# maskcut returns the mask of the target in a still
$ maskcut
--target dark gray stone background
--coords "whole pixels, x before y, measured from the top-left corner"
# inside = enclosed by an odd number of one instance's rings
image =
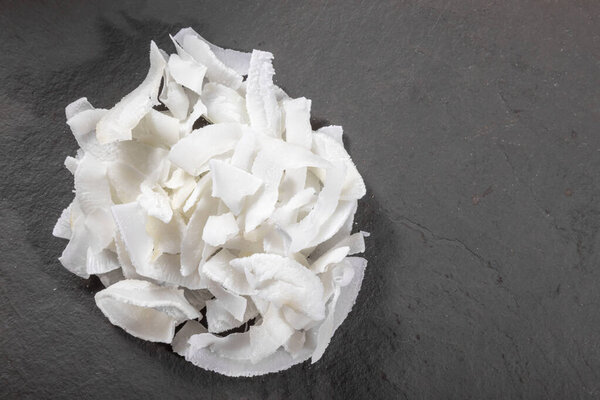
[[[600,3],[595,1],[340,1],[274,2],[209,1],[161,2],[0,2],[0,186],[0,397],[26,399],[59,398],[197,398],[484,399],[503,398],[599,399],[600,395],[600,141]],[[56,260],[67,242],[50,236],[55,220],[71,200],[72,180],[62,161],[77,149],[64,120],[64,105],[84,95],[98,107],[110,107],[145,77],[150,38],[172,53],[168,34],[190,25],[220,46],[246,50],[260,48],[275,53],[276,81],[292,95],[312,98],[314,117],[344,126],[348,147],[369,188],[358,214],[359,227],[372,232],[367,251],[369,266],[358,302],[319,363],[299,365],[279,374],[249,379],[231,379],[196,368],[171,352],[169,347],[136,340],[110,324],[96,307],[92,297],[100,286],[67,273]]]

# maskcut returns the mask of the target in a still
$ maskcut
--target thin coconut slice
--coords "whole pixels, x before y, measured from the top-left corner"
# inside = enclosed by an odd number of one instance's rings
[[[351,264],[354,271],[354,274],[350,283],[342,288],[337,303],[334,315],[334,332],[347,317],[356,301],[359,292],[361,287],[367,265],[367,260],[360,257],[347,257],[346,260]]]
[[[311,246],[321,227],[334,212],[337,206],[339,197],[342,187],[343,180],[345,175],[345,168],[343,164],[338,164],[327,170],[327,177],[323,188],[314,207],[308,215],[301,221],[285,229],[292,239],[289,251],[296,252]]]
[[[220,83],[237,90],[242,81],[242,76],[219,60],[212,51],[208,44],[194,35],[186,35],[181,38],[181,42],[175,37],[183,50],[190,55],[199,63],[207,67],[206,74],[207,78],[212,82]]]
[[[244,98],[235,90],[220,84],[211,82],[204,85],[201,98],[207,109],[207,118],[214,123],[220,123],[231,122],[245,124],[249,123]]]
[[[310,123],[310,117],[311,101],[303,97],[298,99],[288,100],[283,102],[283,108],[285,115],[285,140],[289,143],[297,145],[305,148],[310,149],[312,144],[312,129]]]
[[[72,228],[72,234],[69,242],[63,252],[59,260],[64,267],[71,272],[81,277],[85,278],[89,277],[86,267],[87,253],[91,239],[91,235],[90,233],[83,223],[76,223]]]
[[[127,203],[135,201],[141,193],[141,185],[147,177],[136,169],[127,163],[120,161],[113,161],[107,167],[107,176],[111,187],[118,198],[119,203]]]
[[[75,174],[76,168],[77,170],[79,164],[79,160],[76,158],[69,156],[68,155],[65,159],[64,164],[68,171],[73,175]]]
[[[226,152],[232,150],[242,134],[241,125],[233,123],[224,123],[209,125],[194,131],[190,134],[179,141],[171,150],[169,156],[170,161],[184,170],[188,173],[194,176],[199,176],[202,166],[215,156]]]
[[[316,132],[324,135],[329,137],[339,144],[339,145],[343,146],[343,129],[341,126],[335,125],[330,125],[318,129]]]
[[[272,64],[273,55],[268,52],[254,50],[251,57],[247,82],[246,103],[251,127],[257,131],[264,132],[268,135],[278,138],[281,137],[281,113],[278,104],[273,83],[274,70]]]
[[[289,143],[305,148],[310,149],[312,144],[312,129],[310,123],[310,115],[311,101],[303,97],[296,99],[283,101],[283,108],[285,116],[285,140]],[[307,171],[306,168],[288,169],[280,188],[280,200],[284,202],[288,200],[305,187]]]
[[[129,279],[135,279],[144,280],[145,278],[137,273],[130,258],[128,253],[126,247],[119,230],[115,234],[115,238],[114,242],[115,244],[118,262],[119,262],[124,278]]]
[[[207,332],[206,328],[196,320],[188,320],[183,326],[175,335],[171,343],[173,351],[180,355],[184,356],[190,348],[188,341],[191,336]]]
[[[66,239],[70,239],[72,234],[71,223],[71,214],[72,202],[68,207],[63,210],[57,222],[54,227],[52,232],[53,236],[60,238]]]
[[[117,282],[124,280],[125,278],[121,269],[119,268],[118,268],[111,271],[105,273],[101,273],[97,274],[97,275],[104,287],[108,287],[112,285]]]
[[[200,313],[196,310],[186,301],[182,290],[157,286],[149,282],[136,280],[122,280],[95,294],[96,303],[106,317],[115,325],[120,327],[132,335],[142,339],[157,342],[171,343],[174,334],[175,326],[188,319],[200,318]]]
[[[137,203],[112,206],[112,211],[125,247],[128,256],[137,274],[168,284],[182,286],[191,289],[203,289],[207,285],[197,272],[186,276],[181,275],[181,263],[180,256],[175,254],[164,254],[153,260],[154,240],[146,231],[146,217]]]
[[[188,175],[183,169],[176,167],[172,166],[171,169],[170,175],[168,180],[162,183],[162,185],[169,189],[177,189],[183,186],[186,182],[186,176]]]
[[[80,138],[84,135],[88,133],[92,132],[96,129],[96,125],[104,116],[108,111],[104,109],[99,109],[91,108],[93,109],[84,110],[74,115],[67,120],[67,124],[68,124],[75,138]]]
[[[290,354],[295,358],[299,357],[304,347],[306,340],[306,336],[304,331],[295,331],[284,345],[284,349]]]
[[[65,115],[67,120],[76,115],[84,111],[94,109],[94,108],[85,96],[74,101],[65,107]]]
[[[192,192],[188,197],[183,207],[184,214],[186,213],[196,205],[202,195],[204,195],[211,187],[212,175],[209,171],[198,180]]]
[[[175,213],[172,219],[167,223],[153,217],[148,216],[146,220],[146,230],[149,235],[153,237],[154,241],[154,246],[153,259],[164,253],[175,254],[180,254],[181,245],[184,232],[186,226],[182,216],[178,213]]]
[[[134,139],[153,146],[158,147],[164,146],[169,147],[175,144],[179,139],[180,123],[178,119],[161,112],[151,109],[133,130],[132,133]]]
[[[296,261],[289,258],[271,254],[255,254],[248,257],[234,259],[230,263],[233,267],[244,271],[250,287],[255,290],[254,296],[268,301],[280,307],[286,305],[305,314],[315,320],[321,320],[324,316],[324,305],[321,301],[323,286],[319,279],[310,271]]]
[[[207,220],[202,235],[202,240],[206,243],[216,247],[222,245],[234,237],[239,233],[239,228],[233,214],[231,212],[223,214],[210,216]]]
[[[229,312],[232,316],[240,322],[244,321],[244,316],[246,312],[248,302],[246,298],[229,291],[217,283],[209,280],[207,284],[208,288],[215,296],[219,301],[223,308]]]
[[[192,215],[190,218],[183,235],[181,249],[181,272],[183,276],[187,276],[198,269],[203,257],[204,242],[202,238],[203,231],[207,220],[216,210],[219,203],[209,196],[200,198]]]
[[[358,257],[348,257],[347,259],[353,269],[354,273],[350,282],[342,288],[336,288],[335,293],[328,307],[328,316],[316,330],[316,347],[312,356],[312,363],[316,362],[321,358],[333,335],[337,329],[347,317],[356,301],[362,282],[367,263],[365,259]]]
[[[326,348],[328,345],[334,332],[334,314],[340,292],[340,288],[336,288],[333,297],[330,301],[328,308],[328,314],[326,319],[322,322],[317,331],[317,345],[313,353],[311,361],[314,363],[320,359],[324,353]]]
[[[109,272],[120,268],[116,253],[109,250],[103,250],[99,252],[95,252],[89,247],[87,251],[86,264],[86,270],[88,274],[101,274]]]
[[[209,334],[200,334],[191,336],[188,342],[189,346],[184,354],[186,359],[199,367],[232,377],[243,376],[251,377],[280,371],[309,359],[312,352],[311,346],[306,346],[293,357],[282,348],[259,362],[254,363],[248,358],[250,350],[250,334],[247,332],[239,334],[233,334],[223,338]]]
[[[253,289],[248,284],[244,272],[233,268],[230,264],[231,261],[236,258],[233,254],[226,249],[222,249],[205,263],[201,267],[203,274],[208,278],[218,283],[231,292],[237,294],[246,294],[253,293]]]
[[[300,168],[308,166],[320,168],[326,168],[331,165],[325,160],[316,156],[309,151],[298,146],[291,145],[281,141],[277,141],[263,138],[262,149],[258,154],[254,162],[252,169],[252,174],[263,181],[264,185],[262,189],[258,191],[257,196],[249,206],[246,214],[245,223],[245,231],[248,232],[254,229],[272,214],[279,196],[278,188],[285,169]]]
[[[150,180],[157,180],[161,177],[163,170],[169,166],[166,157],[169,153],[166,149],[154,147],[144,143],[136,141],[127,141],[114,144],[116,151],[115,155],[117,159],[130,165]]]
[[[166,63],[156,44],[152,40],[150,50],[150,68],[148,74],[142,84],[132,92],[126,96],[107,113],[106,113],[98,123],[96,130],[98,141],[102,144],[109,143],[115,141],[128,140],[132,140],[132,130],[152,107],[153,105],[157,104],[157,98],[160,83]]]
[[[207,68],[203,65],[198,63],[190,58],[184,59],[177,54],[173,54],[169,57],[168,64],[169,72],[175,81],[181,85],[199,94],[202,93],[202,88],[205,72],[206,74]]]
[[[326,222],[321,225],[317,236],[312,239],[307,247],[312,247],[324,242],[331,238],[342,229],[347,220],[353,217],[354,213],[357,208],[357,200],[351,201],[340,201],[336,209]]]
[[[145,211],[147,215],[154,217],[166,224],[170,222],[173,215],[173,211],[171,207],[170,200],[166,192],[160,187],[151,188],[143,184],[141,186],[141,194],[138,196],[137,201],[141,208]]]
[[[327,252],[317,259],[313,263],[310,268],[312,271],[318,274],[326,271],[327,267],[332,264],[336,264],[342,261],[348,254],[350,250],[350,246],[342,246],[333,249]]]
[[[190,101],[183,87],[174,80],[166,70],[165,72],[164,85],[163,90],[159,97],[159,99],[168,109],[174,117],[181,121],[185,120],[188,116],[190,105]]]
[[[262,319],[262,323],[257,326],[253,326],[250,330],[250,339],[251,355],[250,360],[255,363],[269,356],[274,353],[282,346],[286,344],[295,331],[292,327],[288,325],[283,316],[279,307],[271,304],[268,310]]]
[[[366,193],[366,188],[361,176],[355,166],[342,144],[325,134],[318,132],[313,135],[313,151],[317,154],[330,161],[340,161],[344,163],[346,167],[346,174],[340,198],[343,200],[352,200],[362,198]]]
[[[114,218],[127,251],[128,256],[136,269],[141,275],[145,266],[150,263],[153,249],[153,239],[147,234],[145,226],[146,224],[146,217],[141,208],[136,202],[131,203],[116,205],[111,208]]]
[[[269,218],[270,221],[281,227],[288,226],[297,222],[298,211],[303,207],[315,202],[317,197],[314,189],[310,187],[298,192],[285,204],[275,210]]]
[[[258,311],[252,302],[248,302],[244,315],[241,321],[235,318],[226,308],[219,299],[215,299],[206,301],[206,316],[208,328],[208,332],[213,333],[220,333],[238,328],[242,325],[258,315]]]
[[[181,274],[181,263],[179,254],[163,254],[152,262],[145,266],[143,270],[143,276],[147,277],[171,286],[179,286],[183,288],[187,288],[193,290],[203,289],[207,288],[207,282],[196,270],[186,277]]]
[[[349,248],[348,255],[352,255],[365,252],[365,243],[364,238],[369,236],[368,232],[361,231],[350,235],[350,234],[335,236],[321,243],[312,251],[311,256],[312,259],[317,259],[327,252],[333,249],[346,246]],[[337,232],[341,232],[343,228]]]
[[[263,182],[254,176],[241,169],[224,162],[216,160],[210,160],[210,167],[212,174],[212,196],[220,198],[237,217],[241,211],[243,202],[246,197],[255,194]]]
[[[193,176],[186,175],[183,182],[182,186],[174,190],[173,191],[170,197],[170,202],[172,209],[177,210],[182,209],[187,200],[193,192],[197,185],[196,181]]]
[[[231,165],[246,171],[250,172],[256,151],[257,141],[255,132],[250,129],[243,129],[243,133],[234,150],[231,161]]]
[[[75,182],[75,190],[81,210],[86,214],[90,214],[99,209],[108,209],[112,204],[111,194],[107,176],[107,171],[105,165],[90,154],[85,154],[81,161],[74,178]]]
[[[191,130],[192,132],[193,127],[196,122],[202,115],[206,115],[207,109],[203,102],[201,98],[198,98],[193,105],[192,110],[188,117],[180,124],[180,136],[183,137],[187,135]]]
[[[227,66],[241,75],[247,75],[250,63],[251,53],[242,52],[230,49],[224,49],[209,42],[191,28],[182,28],[173,38],[178,42],[182,43],[184,36],[192,35],[208,44],[209,47],[216,57]]]
[[[291,237],[283,230],[275,225],[264,237],[263,242],[263,247],[265,252],[279,255],[284,256],[289,256],[289,249],[291,242]]]

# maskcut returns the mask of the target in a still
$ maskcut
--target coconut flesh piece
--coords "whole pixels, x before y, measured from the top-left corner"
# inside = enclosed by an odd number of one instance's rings
[[[52,234],[70,240],[59,260],[70,271],[82,277],[97,275],[106,288],[96,294],[96,303],[108,320],[138,338],[172,344],[173,350],[201,368],[232,376],[251,376],[280,371],[311,358],[313,363],[322,357],[337,328],[347,316],[358,296],[367,260],[352,255],[363,252],[365,232],[351,233],[357,202],[365,193],[365,184],[343,145],[341,126],[328,126],[313,132],[310,123],[311,101],[302,97],[293,99],[273,83],[273,54],[261,51],[246,53],[221,48],[208,42],[189,27],[172,36],[176,52],[170,55],[151,43],[149,73],[139,86],[110,109],[97,109],[84,97],[66,106],[67,122],[80,147],[76,156],[65,159],[65,165],[75,178],[75,199],[61,214]],[[175,335],[176,326],[184,324]]]

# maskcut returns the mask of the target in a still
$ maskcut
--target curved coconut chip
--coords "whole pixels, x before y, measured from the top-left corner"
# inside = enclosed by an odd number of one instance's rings
[[[134,336],[147,340],[157,342],[171,343],[174,334],[175,326],[186,320],[200,318],[200,313],[189,304],[185,298],[182,290],[157,286],[147,281],[131,280],[122,280],[95,294],[96,303],[103,313],[113,324],[118,326]]]

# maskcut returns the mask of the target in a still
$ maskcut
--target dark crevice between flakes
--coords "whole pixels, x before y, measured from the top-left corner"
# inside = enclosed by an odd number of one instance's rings
[[[234,333],[242,333],[247,332],[250,328],[250,327],[254,325],[256,321],[256,317],[251,319],[238,327],[219,333],[215,333],[216,336],[224,337]]]
[[[207,319],[206,314],[207,309],[206,306],[200,310],[202,317],[199,321],[204,327],[208,329]]]
[[[100,280],[96,275],[91,275],[88,279],[81,281],[85,286],[86,289],[95,294],[96,293],[104,289],[105,288],[101,281]]]
[[[157,97],[157,99],[159,102],[159,104],[154,106],[153,107],[154,110],[159,111],[168,111],[168,107]],[[164,84],[164,76],[161,80],[158,91],[158,92],[159,97],[161,92],[162,92]]]
[[[193,130],[195,130],[206,126],[211,124],[212,123],[205,118],[206,117],[200,116],[194,123],[192,127]]]

